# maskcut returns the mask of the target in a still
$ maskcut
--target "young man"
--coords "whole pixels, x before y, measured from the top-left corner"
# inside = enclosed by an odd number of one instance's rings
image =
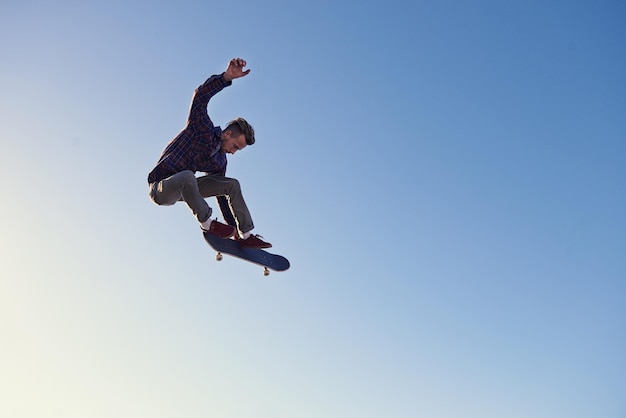
[[[149,191],[150,198],[158,205],[172,205],[179,201],[185,201],[199,222],[202,229],[207,232],[225,238],[236,237],[242,247],[257,248],[270,248],[271,244],[262,240],[258,235],[251,234],[254,225],[242,195],[239,183],[236,179],[225,177],[227,162],[226,153],[233,154],[255,143],[254,128],[241,117],[230,122],[224,130],[213,124],[207,112],[207,106],[210,99],[224,88],[232,84],[232,80],[249,75],[250,69],[244,70],[247,63],[244,59],[236,58],[230,61],[225,72],[211,76],[208,80],[195,90],[186,127],[167,145],[155,167],[148,175]],[[215,195],[227,225],[210,219],[212,210],[204,199]],[[205,172],[205,176],[196,178],[195,172]]]

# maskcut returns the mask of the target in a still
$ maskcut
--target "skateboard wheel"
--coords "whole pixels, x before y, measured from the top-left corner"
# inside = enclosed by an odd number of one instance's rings
[[[223,256],[219,251],[216,256],[216,260],[218,261],[222,261],[223,257]]]
[[[269,276],[270,272],[268,268],[266,266],[264,269],[263,275],[265,276]]]

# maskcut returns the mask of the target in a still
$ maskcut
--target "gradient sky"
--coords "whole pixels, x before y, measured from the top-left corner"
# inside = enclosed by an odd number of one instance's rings
[[[383,1],[358,2],[62,1],[56,2],[7,0],[0,2],[0,193],[0,416],[14,418],[213,417],[236,418],[545,418],[625,418],[626,405],[626,10],[624,1]],[[252,71],[212,99],[208,111],[218,126],[242,115],[255,126],[258,142],[230,159],[228,174],[239,179],[259,232],[293,263],[291,270],[264,278],[259,267],[229,257],[217,264],[187,206],[158,207],[148,199],[146,178],[166,143],[184,126],[193,90],[209,76],[223,71],[232,57],[246,58]]]

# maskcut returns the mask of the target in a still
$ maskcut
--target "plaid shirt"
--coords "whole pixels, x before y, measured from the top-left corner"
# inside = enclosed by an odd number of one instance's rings
[[[195,90],[186,127],[167,145],[155,167],[148,175],[148,183],[153,183],[164,179],[182,171],[189,170],[224,176],[226,172],[227,161],[226,154],[220,151],[221,143],[220,137],[222,132],[221,128],[214,126],[207,112],[208,102],[213,96],[232,83],[224,80],[222,74],[212,76],[204,83]]]

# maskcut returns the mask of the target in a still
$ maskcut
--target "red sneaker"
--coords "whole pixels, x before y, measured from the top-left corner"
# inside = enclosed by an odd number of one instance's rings
[[[230,225],[225,224],[221,223],[216,220],[213,220],[210,225],[208,230],[201,228],[205,232],[212,234],[225,239],[232,237],[236,232],[236,228]]]
[[[261,239],[262,237],[258,235],[251,235],[246,239],[239,239],[238,242],[241,248],[256,248],[258,249],[263,248],[271,248],[273,245],[268,242],[266,242]]]

